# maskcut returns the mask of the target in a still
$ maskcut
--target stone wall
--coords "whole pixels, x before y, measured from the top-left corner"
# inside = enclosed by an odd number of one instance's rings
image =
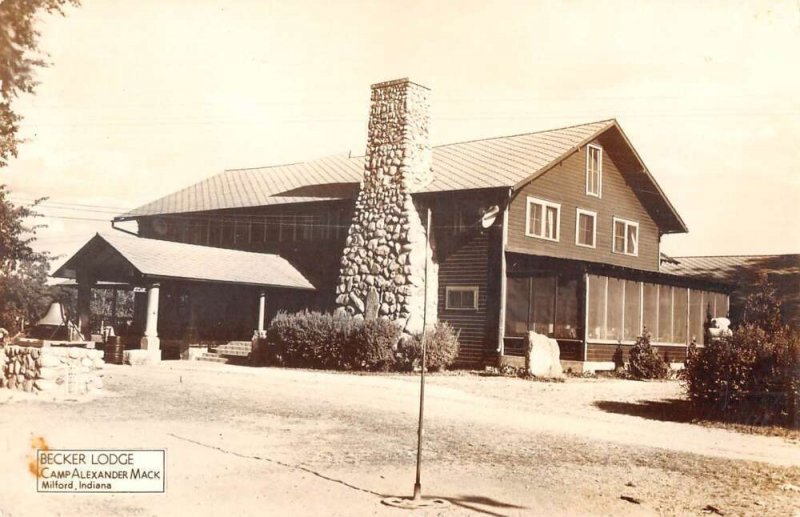
[[[411,195],[427,186],[432,179],[432,154],[428,136],[429,110],[429,89],[404,79],[372,85],[365,170],[342,258],[336,301],[338,308],[356,317],[372,318],[383,317],[398,321],[408,333],[422,331],[425,293],[425,262],[429,261],[428,276],[429,292],[436,293],[436,275],[420,212]],[[428,313],[428,322],[436,320],[435,301],[431,304],[434,314]]]
[[[102,370],[104,364],[102,351],[75,347],[33,347],[13,345],[0,346],[0,388],[16,389],[28,392],[40,392],[57,395],[78,395],[93,392],[102,389]]]

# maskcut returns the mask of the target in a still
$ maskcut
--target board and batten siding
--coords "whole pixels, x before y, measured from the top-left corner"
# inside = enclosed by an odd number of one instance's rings
[[[516,192],[509,208],[509,223],[507,249],[515,252],[604,263],[650,271],[659,271],[659,240],[658,227],[619,171],[608,149],[604,147],[602,169],[602,198],[586,195],[586,169],[587,147],[585,146]],[[525,235],[528,196],[560,204],[560,237],[558,242]],[[612,252],[613,224],[614,216],[639,223],[639,242],[638,257]],[[576,212],[578,208],[596,212],[596,247],[590,248],[576,245]],[[603,147],[602,138],[592,144]]]

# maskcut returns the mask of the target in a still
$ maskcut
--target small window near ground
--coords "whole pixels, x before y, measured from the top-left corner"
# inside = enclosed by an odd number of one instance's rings
[[[555,241],[559,241],[560,209],[560,205],[555,203],[531,197],[527,197],[526,236],[535,237]]]
[[[478,287],[470,286],[448,286],[446,289],[446,309],[465,310],[478,310]]]
[[[613,252],[636,256],[638,253],[638,233],[639,227],[638,223],[614,217],[613,222]]]
[[[576,245],[581,246],[595,248],[596,224],[596,213],[578,208],[577,210],[576,225]]]
[[[586,194],[592,196],[601,197],[602,187],[602,148],[594,145],[588,145],[587,150],[586,179]]]

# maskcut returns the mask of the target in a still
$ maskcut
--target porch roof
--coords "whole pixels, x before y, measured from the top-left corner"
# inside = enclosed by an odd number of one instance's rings
[[[286,260],[278,255],[217,248],[130,236],[120,233],[98,233],[77,252],[53,273],[53,277],[74,278],[78,270],[93,270],[95,280],[134,282],[136,278],[147,277],[153,279],[175,279],[313,290],[314,286]]]

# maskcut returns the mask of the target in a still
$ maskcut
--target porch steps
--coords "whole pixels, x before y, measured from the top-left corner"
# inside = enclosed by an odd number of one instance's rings
[[[228,362],[228,358],[222,357],[214,352],[204,352],[202,355],[196,358],[197,361],[202,361],[219,363],[224,364]]]
[[[232,341],[216,347],[215,351],[219,356],[247,357],[251,354],[252,348],[252,343],[249,341]]]
[[[252,345],[250,341],[232,341],[222,345],[220,345],[213,349],[207,352],[203,352],[197,359],[199,361],[204,361],[224,364],[228,363],[239,364],[246,364],[252,350]]]

